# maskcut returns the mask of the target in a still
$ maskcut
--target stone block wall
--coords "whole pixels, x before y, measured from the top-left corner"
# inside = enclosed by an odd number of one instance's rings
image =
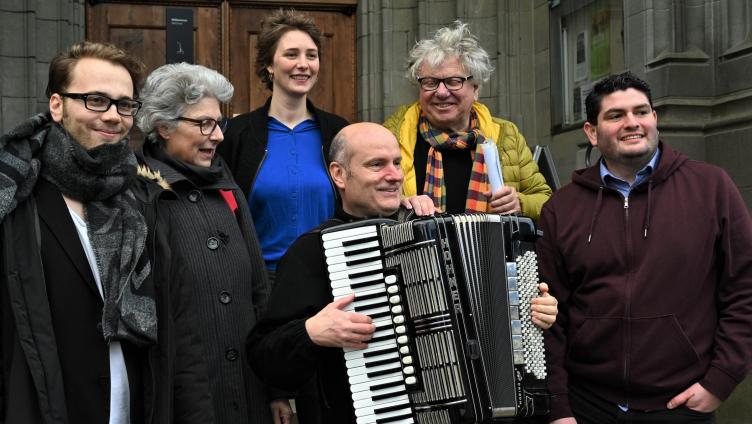
[[[85,15],[84,0],[3,0],[0,6],[0,91],[0,133],[5,133],[23,120],[34,114],[48,110],[48,100],[45,93],[49,63],[55,54],[68,48],[70,44],[83,40]]]

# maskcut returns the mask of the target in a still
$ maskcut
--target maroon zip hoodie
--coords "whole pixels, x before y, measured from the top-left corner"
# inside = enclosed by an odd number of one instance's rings
[[[543,208],[540,224],[544,234],[537,244],[542,279],[550,284],[551,292],[561,303],[556,325],[545,336],[549,371],[549,387],[554,396],[550,419],[572,416],[568,399],[568,383],[584,386],[608,401],[638,410],[663,409],[671,398],[696,382],[724,401],[749,372],[752,353],[752,219],[734,183],[721,168],[690,159],[661,142],[661,157],[652,175],[630,193],[628,199],[602,183],[598,165],[573,172],[572,183],[557,191]]]

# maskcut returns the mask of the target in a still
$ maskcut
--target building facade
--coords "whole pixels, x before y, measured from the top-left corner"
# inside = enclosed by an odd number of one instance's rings
[[[66,49],[71,44],[84,38],[84,0],[3,0],[0,7],[0,133],[5,133],[18,123],[37,112],[48,110],[48,100],[45,94],[49,62],[57,53]]]
[[[662,138],[691,157],[719,165],[728,171],[752,209],[752,107],[752,0],[361,0],[357,1],[355,49],[357,57],[357,119],[381,122],[400,105],[417,100],[418,90],[405,77],[407,53],[415,42],[457,19],[468,23],[494,61],[495,71],[490,81],[482,86],[480,99],[494,114],[517,123],[530,145],[549,145],[562,183],[568,182],[572,171],[585,165],[584,107],[582,102],[590,86],[602,76],[628,69],[650,82]],[[47,110],[46,79],[50,59],[72,43],[85,38],[86,8],[104,1],[80,0],[3,0],[0,6],[0,134],[34,113]],[[749,378],[719,410],[719,423],[752,423],[752,411],[747,406],[752,398],[752,384]],[[292,1],[289,5],[312,10],[332,8],[326,0]],[[226,16],[231,0],[217,0],[218,16]],[[221,60],[223,68],[229,62],[226,57]]]
[[[519,126],[530,145],[548,145],[553,153],[562,184],[569,181],[572,170],[585,166],[584,100],[589,86],[605,75],[629,69],[651,84],[662,138],[693,158],[717,164],[728,171],[742,192],[748,207],[752,207],[752,169],[747,162],[752,156],[752,30],[752,0],[531,0],[483,1],[449,0],[360,0],[358,7],[358,59],[359,117],[364,120],[381,121],[399,105],[416,100],[418,91],[404,77],[407,53],[416,41],[457,19],[467,21],[493,59],[496,70],[490,81],[482,87],[480,98],[497,115],[513,121]]]

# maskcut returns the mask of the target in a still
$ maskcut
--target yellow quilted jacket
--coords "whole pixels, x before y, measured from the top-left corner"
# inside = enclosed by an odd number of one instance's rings
[[[478,116],[481,130],[485,137],[493,139],[497,145],[502,164],[502,172],[505,185],[514,187],[519,193],[522,215],[536,219],[540,216],[541,209],[552,193],[537,165],[532,159],[532,154],[523,136],[512,122],[491,116],[487,107],[475,101],[473,107]],[[414,160],[414,151],[418,134],[418,122],[420,114],[420,106],[417,102],[410,105],[402,105],[384,124],[397,138],[401,149],[404,180],[402,191],[404,196],[411,196],[417,194]]]

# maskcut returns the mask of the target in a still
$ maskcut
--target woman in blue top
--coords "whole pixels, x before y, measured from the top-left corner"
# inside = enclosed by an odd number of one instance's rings
[[[296,238],[334,215],[335,191],[327,172],[329,146],[333,138],[348,122],[343,118],[316,108],[307,97],[317,81],[321,48],[321,32],[310,17],[291,10],[279,10],[262,21],[257,43],[256,72],[272,94],[263,107],[233,118],[224,134],[224,141],[218,148],[240,188],[247,196],[271,284],[279,260]],[[300,389],[296,398],[301,422],[316,420],[318,402],[315,386]],[[276,424],[288,422],[291,410],[285,398],[295,395],[270,389],[271,406]]]
[[[306,98],[317,80],[321,47],[321,32],[310,17],[291,10],[280,10],[263,20],[257,46],[256,72],[272,93],[265,105],[255,111],[237,116],[231,120],[219,152],[226,161],[238,184],[247,196],[259,238],[265,262],[272,278],[278,261],[290,245],[299,235],[317,226],[333,214],[335,193],[326,169],[329,146],[334,135],[349,123],[343,118],[318,109]]]

